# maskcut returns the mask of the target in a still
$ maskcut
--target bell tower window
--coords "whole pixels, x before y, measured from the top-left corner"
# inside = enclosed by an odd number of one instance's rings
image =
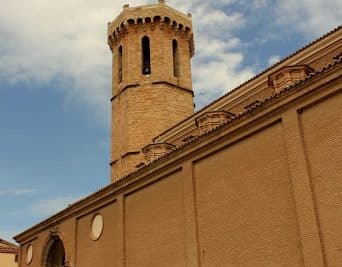
[[[150,55],[150,41],[148,37],[146,36],[142,38],[142,74],[145,75],[151,74],[151,70]]]
[[[121,72],[123,72],[122,68],[123,68],[122,60],[123,58],[123,51],[122,46],[120,46],[118,52],[118,79],[119,83],[122,83],[123,73]]]
[[[179,65],[179,57],[178,44],[176,40],[174,40],[172,41],[173,53],[173,67],[174,77],[176,77],[178,78],[180,73],[178,72],[180,72]]]

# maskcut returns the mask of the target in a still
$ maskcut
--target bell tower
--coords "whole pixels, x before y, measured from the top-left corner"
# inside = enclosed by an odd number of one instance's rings
[[[123,10],[117,18],[108,24],[108,43],[113,55],[112,72],[112,122],[111,157],[111,178],[112,182],[135,170],[138,164],[144,162],[144,156],[141,151],[143,147],[151,143],[153,138],[185,118],[193,114],[194,110],[191,69],[191,59],[194,54],[194,47],[191,14],[186,15],[170,7],[162,0],[155,4],[136,7],[123,6]]]

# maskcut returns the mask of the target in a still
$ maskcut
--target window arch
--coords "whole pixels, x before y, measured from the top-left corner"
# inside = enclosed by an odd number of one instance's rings
[[[122,83],[123,77],[123,49],[121,45],[118,50],[118,82],[121,83]]]
[[[145,75],[151,74],[151,68],[150,51],[150,41],[149,37],[146,36],[142,38],[142,74]]]
[[[46,263],[46,267],[52,267],[61,266],[65,266],[65,251],[63,243],[60,239],[56,239],[52,244],[48,253],[48,255]]]
[[[67,266],[69,266],[68,264],[65,243],[60,235],[56,232],[52,232],[48,238],[46,239],[40,262],[40,266],[45,267]]]
[[[175,39],[172,41],[173,57],[173,67],[174,77],[176,77],[178,78],[180,74],[180,69],[179,64],[180,66],[179,57],[178,44],[176,40]]]

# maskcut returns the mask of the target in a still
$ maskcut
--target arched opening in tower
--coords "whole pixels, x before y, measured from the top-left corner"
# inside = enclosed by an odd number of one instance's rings
[[[173,65],[174,77],[176,77],[178,78],[180,74],[179,61],[179,57],[178,44],[176,40],[174,40],[172,41],[173,53]]]
[[[123,69],[123,63],[122,65],[123,61],[122,59],[123,55],[123,50],[122,46],[120,46],[118,52],[118,82],[121,83],[122,83],[123,76],[123,72],[122,67]]]
[[[142,38],[142,74],[145,75],[151,74],[151,70],[150,53],[150,41],[148,37],[146,36]]]

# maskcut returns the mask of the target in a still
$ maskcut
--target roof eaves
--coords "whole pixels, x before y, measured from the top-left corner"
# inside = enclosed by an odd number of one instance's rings
[[[247,109],[243,112],[231,118],[222,124],[217,126],[210,130],[202,134],[197,136],[190,140],[178,146],[172,150],[168,153],[147,164],[143,167],[132,172],[122,177],[116,181],[102,188],[70,205],[66,208],[55,214],[51,216],[45,220],[39,223],[34,225],[28,229],[17,235],[13,238],[16,240],[23,235],[32,229],[41,225],[47,222],[52,221],[64,213],[73,208],[79,204],[88,200],[106,191],[116,187],[130,183],[129,179],[135,175],[151,167],[161,161],[165,160],[169,157],[174,153],[181,150],[200,139],[201,139],[217,130],[227,126],[229,124],[236,121],[241,118],[255,111],[265,104],[289,91],[303,83],[320,74],[324,73],[324,72],[342,62],[342,55],[331,63],[322,68],[311,73],[303,79],[283,89],[279,92],[272,95],[260,101],[251,107]],[[342,25],[333,31],[325,35],[325,36],[330,34],[338,29],[342,28]],[[320,39],[325,38],[321,37]]]
[[[314,71],[304,78],[289,86],[284,88],[277,93],[275,93],[268,97],[264,99],[259,101],[241,113],[219,125],[209,130],[178,146],[173,150],[150,163],[137,171],[140,171],[145,168],[146,168],[152,164],[161,160],[169,156],[176,151],[181,149],[193,143],[197,140],[202,138],[212,133],[245,116],[253,112],[254,112],[262,106],[274,99],[275,99],[298,86],[310,80],[314,77],[325,72],[329,69],[337,65],[338,64],[342,63],[342,55],[340,57],[319,70]],[[127,177],[136,172],[134,172],[126,176]]]
[[[216,103],[234,92],[240,89],[244,86],[251,82],[270,70],[281,64],[290,58],[296,55],[306,49],[315,44],[321,40],[334,33],[341,29],[342,29],[342,25],[340,25],[335,28],[329,32],[316,39],[308,44],[297,50],[293,53],[287,56],[279,61],[273,65],[267,68],[253,77],[246,81],[241,84],[230,91],[221,96],[200,109],[190,116],[179,122],[173,126],[164,131],[154,138],[153,140],[155,140],[164,134],[175,128],[184,122],[191,118],[195,116],[199,113]]]

